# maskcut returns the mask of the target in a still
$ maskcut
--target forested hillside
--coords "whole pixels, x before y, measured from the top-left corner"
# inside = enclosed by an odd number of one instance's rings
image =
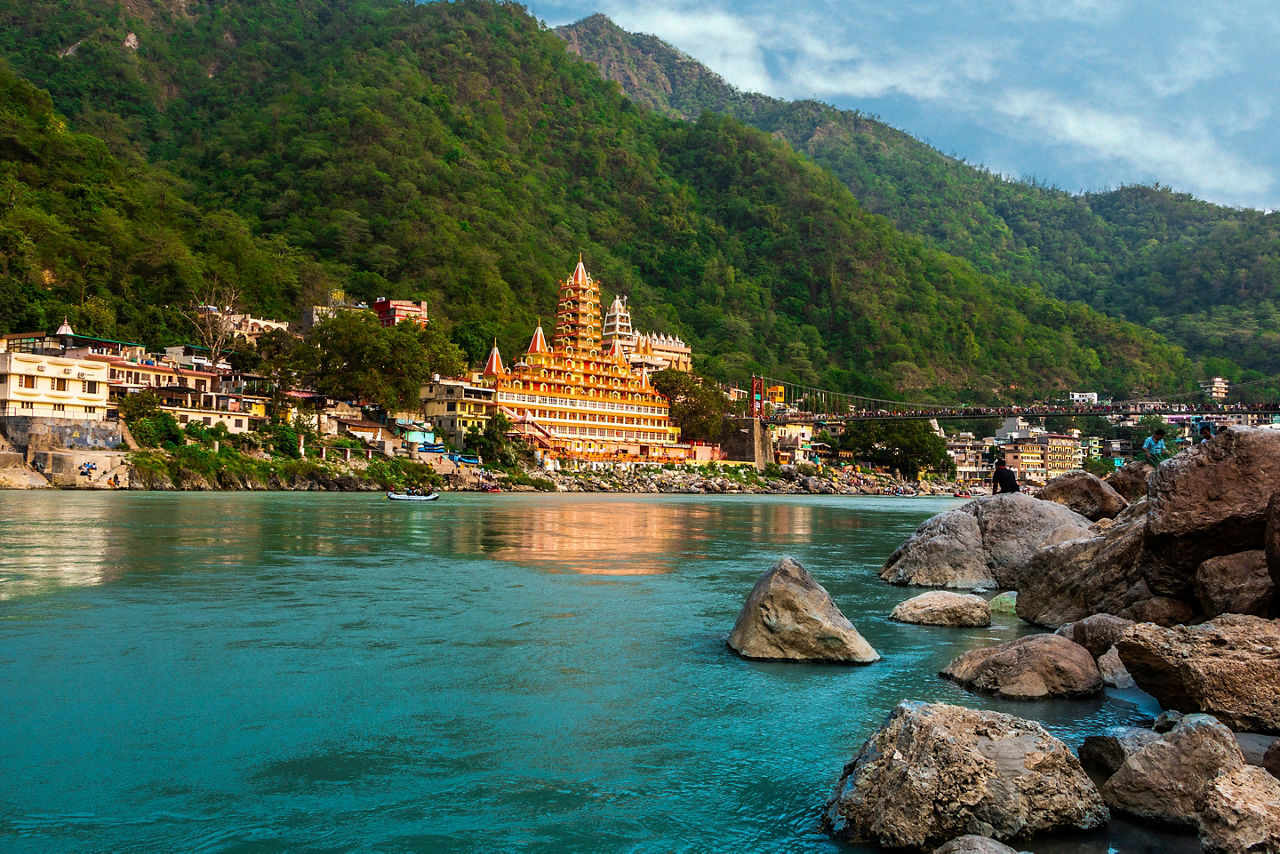
[[[526,345],[534,319],[553,314],[557,284],[582,254],[608,293],[630,294],[638,326],[682,335],[693,344],[704,372],[740,382],[752,371],[861,393],[1018,398],[1070,387],[1126,393],[1135,388],[1185,388],[1195,373],[1182,353],[1148,332],[974,269],[865,211],[840,181],[767,134],[724,116],[682,123],[641,108],[515,5],[468,1],[420,5],[378,0],[62,2],[0,1],[0,49],[18,72],[52,94],[52,104],[105,163],[107,172],[76,171],[59,185],[51,159],[0,165],[0,180],[34,189],[10,239],[40,254],[41,264],[93,270],[77,294],[4,251],[6,288],[18,294],[22,312],[0,314],[0,324],[13,329],[39,314],[76,309],[97,334],[154,341],[186,332],[160,306],[186,298],[214,278],[247,275],[244,307],[280,317],[340,286],[357,299],[389,296],[430,300],[437,321],[477,359],[495,334],[506,351]],[[16,134],[36,134],[38,145],[52,145],[58,120],[13,107],[0,131],[0,146]],[[50,237],[85,234],[83,255],[71,262]],[[105,208],[83,203],[105,180],[123,199]],[[135,244],[153,248],[159,272],[139,266]],[[98,212],[118,210],[122,227],[102,234]],[[106,310],[95,316],[84,308],[95,298]],[[6,90],[29,91],[25,83],[6,79]]]
[[[942,154],[906,134],[865,115],[809,101],[789,102],[736,90],[710,70],[653,36],[626,33],[600,14],[557,30],[575,52],[594,62],[638,102],[676,118],[695,120],[706,110],[730,115],[782,138],[837,174],[866,210],[887,215],[900,229],[925,237],[932,245],[969,260],[980,270],[1071,300],[1084,300],[1097,309],[1159,330],[1197,356],[1226,358],[1270,374],[1280,373],[1280,215],[1218,207],[1162,187],[1127,187],[1109,192],[1074,195],[1038,184],[1011,181]],[[1215,369],[1230,372],[1230,366],[1215,361]]]

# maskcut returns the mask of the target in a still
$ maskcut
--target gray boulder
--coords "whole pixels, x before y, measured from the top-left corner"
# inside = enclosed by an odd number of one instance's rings
[[[1092,521],[1113,518],[1127,506],[1128,501],[1110,485],[1095,475],[1082,471],[1072,471],[1051,479],[1037,494],[1037,498],[1062,504]]]
[[[1101,613],[1092,615],[1080,620],[1064,625],[1057,629],[1056,633],[1086,648],[1096,659],[1112,647],[1128,627],[1133,625],[1133,621],[1120,618],[1110,614]]]
[[[995,587],[1016,588],[1026,571],[1031,555],[1048,543],[1090,536],[1089,520],[1059,504],[1041,501],[1020,492],[983,497],[929,519],[891,555],[879,575],[889,583],[956,588]]]
[[[1107,728],[1101,735],[1092,735],[1085,738],[1078,751],[1080,762],[1084,768],[1104,778],[1108,778],[1118,770],[1127,759],[1151,743],[1159,739],[1160,735],[1152,730],[1129,726],[1115,726]]]
[[[879,655],[862,637],[831,599],[829,595],[797,561],[783,557],[757,581],[739,615],[728,640],[728,645],[744,658],[801,661],[818,661],[842,663],[869,663],[879,660]]]
[[[1208,715],[1187,715],[1173,730],[1131,755],[1105,783],[1102,791],[1107,804],[1113,809],[1150,820],[1191,827],[1197,827],[1207,783],[1219,773],[1243,767],[1245,763],[1231,731]]]
[[[1257,549],[1207,559],[1197,568],[1194,578],[1194,592],[1203,612],[1208,617],[1231,613],[1267,616],[1275,587],[1268,569],[1266,550]]]
[[[933,854],[1018,854],[1017,850],[988,837],[973,835],[966,835],[952,840],[935,849]]]
[[[1096,661],[1105,686],[1114,689],[1127,689],[1136,687],[1136,682],[1128,672],[1119,656],[1117,649],[1113,646],[1102,655],[1098,657]]]
[[[1110,819],[1096,788],[1069,749],[1037,723],[994,712],[973,710],[949,705],[903,701],[845,769],[822,820],[825,828],[844,841],[923,850],[971,833],[1004,841],[1072,828],[1092,830]]]
[[[1058,635],[1042,634],[1023,637],[996,646],[969,651],[955,658],[940,675],[972,690],[996,694],[1007,699],[1034,700],[1057,697],[1081,697],[1099,693],[1103,687],[1102,677],[1094,659],[1085,648]]]
[[[1163,707],[1188,712],[1209,712],[1236,730],[1280,733],[1280,622],[1244,615],[1223,615],[1200,625],[1164,628],[1144,623],[1131,626],[1116,644],[1122,661],[1140,688],[1156,698]]]
[[[954,627],[980,627],[989,626],[991,622],[991,612],[987,601],[979,596],[939,590],[926,592],[898,604],[890,614],[890,619],[901,622],[923,625]]]
[[[1280,781],[1255,766],[1246,765],[1219,775],[1208,783],[1199,819],[1202,850],[1211,854],[1273,854],[1280,851]]]

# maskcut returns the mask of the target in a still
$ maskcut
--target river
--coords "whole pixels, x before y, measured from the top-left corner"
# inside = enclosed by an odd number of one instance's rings
[[[1037,718],[1074,747],[1085,734],[1152,715],[1159,709],[1140,692],[1109,692],[1103,699],[1024,704],[970,694],[934,675],[956,654],[1028,632],[1013,616],[973,631],[889,623],[891,606],[917,592],[880,583],[874,572],[920,521],[958,501],[920,498],[501,495],[446,494],[436,503],[395,503],[364,494],[0,492],[0,668],[5,700],[0,722],[0,848],[12,850],[706,851],[849,851],[820,833],[817,817],[843,766],[901,698],[946,701]],[[826,588],[884,660],[866,668],[743,662],[723,641],[756,578],[781,555],[794,555]],[[1196,851],[1194,837],[1162,835],[1115,821],[1108,832],[1034,842],[1035,851]]]

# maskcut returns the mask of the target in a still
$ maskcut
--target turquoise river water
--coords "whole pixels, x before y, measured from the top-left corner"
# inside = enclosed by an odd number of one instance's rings
[[[954,702],[1035,717],[1071,744],[1107,725],[1140,720],[1158,710],[1144,694],[1112,692],[1098,700],[1019,705],[970,694],[934,675],[956,654],[1029,631],[1012,616],[980,631],[913,627],[888,622],[891,606],[917,592],[881,584],[874,571],[920,521],[957,501],[895,498],[446,495],[436,504],[391,503],[377,495],[0,492],[0,781],[0,851],[849,851],[821,833],[817,819],[845,763],[901,698]],[[755,579],[780,555],[796,556],[828,590],[884,660],[854,668],[746,662],[729,653],[724,640]],[[1033,841],[1035,851],[1195,851],[1195,841],[1115,822],[1106,833]]]

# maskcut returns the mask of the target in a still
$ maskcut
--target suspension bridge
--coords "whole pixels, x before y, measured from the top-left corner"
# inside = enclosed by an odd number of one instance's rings
[[[1104,402],[1049,402],[1002,406],[984,406],[930,402],[907,402],[842,393],[760,376],[753,376],[748,401],[748,414],[778,422],[889,420],[1024,418],[1098,416],[1109,417],[1137,417],[1155,415],[1199,420],[1222,416],[1254,415],[1261,421],[1280,421],[1280,403],[1205,402],[1203,391],[1188,392],[1158,399],[1144,398]],[[1269,378],[1233,386],[1233,390],[1257,386],[1274,380]]]

